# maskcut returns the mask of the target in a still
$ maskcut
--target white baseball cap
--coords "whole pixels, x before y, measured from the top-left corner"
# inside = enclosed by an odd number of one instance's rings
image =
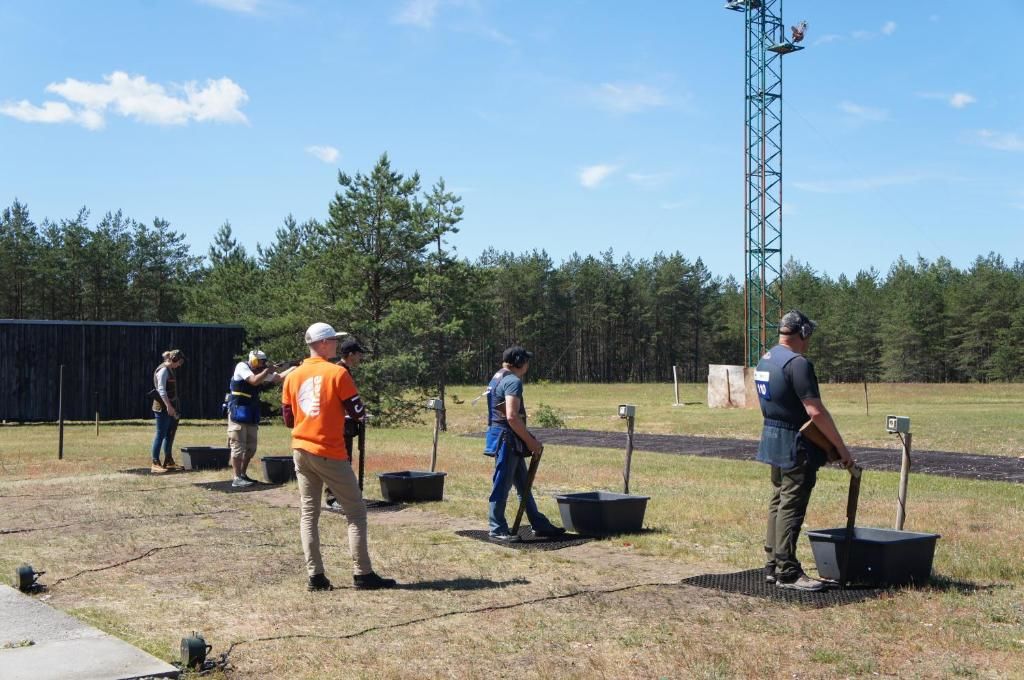
[[[262,361],[266,361],[267,355],[263,351],[259,350],[251,350],[248,356],[248,360],[251,364],[254,360]]]
[[[305,334],[305,343],[308,345],[320,341],[330,339],[339,339],[349,334],[345,332],[336,332],[332,326],[326,323],[318,322],[311,325],[307,330]]]

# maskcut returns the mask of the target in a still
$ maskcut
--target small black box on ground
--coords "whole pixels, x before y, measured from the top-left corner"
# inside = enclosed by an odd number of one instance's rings
[[[555,495],[563,525],[567,530],[586,536],[604,536],[641,531],[647,503],[649,497],[602,491],[576,493]]]
[[[222,469],[230,467],[230,449],[225,447],[193,446],[181,448],[182,465],[189,470]]]
[[[898,586],[914,584],[919,585],[927,583],[930,577],[936,542],[940,535],[878,528],[858,528],[854,529],[846,578],[848,582],[869,585],[883,585]],[[823,578],[838,580],[843,560],[846,554],[846,527],[807,531],[819,574]]]
[[[395,502],[439,501],[443,499],[444,479],[447,473],[441,472],[411,471],[398,471],[378,474],[382,495],[385,501]]]
[[[282,484],[296,479],[295,466],[293,456],[265,456],[261,458],[264,477],[266,481],[272,484]]]

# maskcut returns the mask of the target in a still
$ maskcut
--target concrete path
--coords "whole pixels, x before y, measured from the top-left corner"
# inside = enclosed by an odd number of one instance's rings
[[[0,589],[0,679],[5,680],[122,680],[148,678],[178,678],[178,669],[119,639],[109,635],[4,584]]]
[[[988,455],[934,451],[911,451],[911,472],[970,479],[1024,483],[1024,459],[1006,456]],[[752,440],[676,435],[643,434],[637,432],[634,437],[634,450],[754,461],[759,442]],[[562,445],[586,447],[626,449],[626,432],[616,432],[562,429],[530,429],[547,445]],[[901,450],[896,439],[891,449],[850,447],[859,464],[867,470],[882,471],[900,471]]]

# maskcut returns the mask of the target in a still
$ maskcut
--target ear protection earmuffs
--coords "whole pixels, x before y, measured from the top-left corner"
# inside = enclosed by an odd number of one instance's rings
[[[799,315],[801,322],[799,326],[795,330],[788,333],[783,332],[784,335],[798,334],[800,338],[806,340],[814,333],[814,327],[806,316],[794,310],[790,312]]]

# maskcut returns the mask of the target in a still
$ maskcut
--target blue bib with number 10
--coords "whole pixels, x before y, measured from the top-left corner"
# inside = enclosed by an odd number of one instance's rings
[[[754,380],[759,398],[769,401],[771,400],[771,396],[769,376],[770,375],[768,371],[755,371]]]

